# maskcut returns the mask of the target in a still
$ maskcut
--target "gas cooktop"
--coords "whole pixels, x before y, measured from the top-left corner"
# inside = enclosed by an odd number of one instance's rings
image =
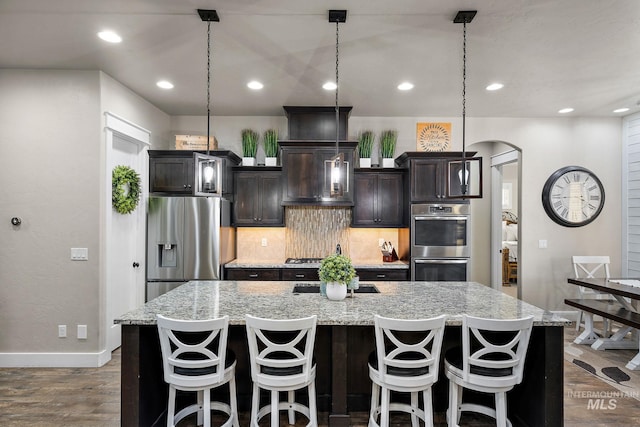
[[[322,258],[287,258],[285,262],[285,264],[301,264],[320,263],[322,260]]]

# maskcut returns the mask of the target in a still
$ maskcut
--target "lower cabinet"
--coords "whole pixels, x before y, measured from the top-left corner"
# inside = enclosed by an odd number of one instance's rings
[[[234,268],[225,269],[224,276],[226,280],[249,281],[299,281],[303,280],[310,281],[319,281],[318,272],[318,268],[252,268],[248,269]],[[409,281],[409,269],[369,268],[357,268],[356,273],[361,281]]]
[[[409,281],[409,269],[396,269],[374,268],[369,269],[355,269],[360,281]]]
[[[269,268],[239,269],[234,268],[232,269],[225,269],[225,280],[252,281],[265,281],[280,280],[280,270],[278,269]]]

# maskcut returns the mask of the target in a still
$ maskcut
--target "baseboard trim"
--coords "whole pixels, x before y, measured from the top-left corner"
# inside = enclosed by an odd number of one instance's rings
[[[105,350],[95,353],[0,353],[0,367],[5,368],[20,368],[31,367],[54,368],[94,368],[102,366],[111,360],[111,353]]]

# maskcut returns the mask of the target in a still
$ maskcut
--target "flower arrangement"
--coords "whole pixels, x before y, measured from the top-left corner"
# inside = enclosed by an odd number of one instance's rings
[[[265,154],[266,157],[277,157],[278,153],[278,141],[277,143],[278,135],[278,131],[275,129],[269,129],[264,132],[263,138]]]
[[[359,137],[358,147],[357,145],[359,156],[361,158],[371,158],[372,151],[375,135],[372,131],[366,130],[361,133]]]
[[[355,277],[355,270],[350,259],[346,256],[339,254],[332,254],[322,260],[318,271],[320,280],[324,282],[335,282],[346,285],[348,283]]]
[[[241,131],[242,139],[242,145],[243,157],[256,157],[259,136],[258,132],[251,129],[244,129]]]
[[[386,130],[381,132],[380,137],[380,144],[381,154],[382,158],[392,158],[394,155],[397,139],[397,130]]]

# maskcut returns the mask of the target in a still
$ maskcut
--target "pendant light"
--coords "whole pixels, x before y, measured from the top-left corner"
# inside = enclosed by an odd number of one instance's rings
[[[448,162],[447,181],[447,197],[452,198],[482,198],[482,157],[467,157],[466,146],[466,25],[471,22],[478,11],[459,11],[453,21],[455,24],[463,23],[463,68],[462,72],[463,76],[462,85],[462,155],[460,160],[452,160]]]
[[[210,123],[211,109],[210,94],[211,80],[210,76],[211,72],[211,22],[219,22],[219,17],[216,10],[212,10],[198,9],[198,13],[202,21],[207,22],[207,122],[207,148],[206,155],[199,153],[194,153],[195,179],[194,181],[196,186],[194,193],[197,195],[210,195],[219,193],[221,182],[221,159],[214,157],[210,155]]]
[[[331,160],[331,172],[330,197],[342,197],[344,194],[344,186],[343,182],[345,178],[344,163],[344,153],[339,153],[339,122],[340,124],[339,115],[339,24],[346,22],[347,10],[329,10],[329,23],[335,22],[336,26],[336,39],[335,62],[335,74],[336,78],[335,82],[336,86],[335,93],[335,109],[336,131],[336,154]]]

